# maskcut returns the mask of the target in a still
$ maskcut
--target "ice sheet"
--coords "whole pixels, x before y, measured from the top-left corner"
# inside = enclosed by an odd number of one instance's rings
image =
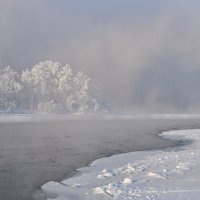
[[[103,158],[95,161],[88,167],[80,169],[80,175],[63,181],[62,183],[50,182],[42,186],[42,190],[46,193],[49,199],[63,200],[76,199],[89,199],[98,200],[102,199],[107,200],[111,199],[122,200],[138,199],[139,200],[181,200],[185,199],[190,200],[195,200],[199,199],[200,193],[200,129],[195,129],[193,130],[183,130],[163,132],[160,136],[165,139],[180,140],[184,142],[193,141],[187,145],[177,147],[165,150],[156,150],[135,152],[112,156],[113,157]]]

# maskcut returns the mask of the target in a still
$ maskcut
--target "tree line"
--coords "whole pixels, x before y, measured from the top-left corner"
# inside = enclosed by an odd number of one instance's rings
[[[71,66],[67,64],[62,66],[60,63],[51,61],[43,61],[34,66],[30,69],[26,69],[20,73],[18,73],[8,66],[9,67],[0,68],[0,112],[53,112],[62,113],[85,112],[94,112],[107,109],[106,103],[99,98],[92,88],[89,77],[87,77],[84,73],[80,72],[73,74]]]

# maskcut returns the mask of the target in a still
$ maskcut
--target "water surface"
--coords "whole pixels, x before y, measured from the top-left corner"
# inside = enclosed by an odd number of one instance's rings
[[[128,119],[89,119],[80,120],[79,119],[68,119],[44,121],[37,120],[33,122],[0,122],[0,197],[4,200],[29,200],[33,199],[33,195],[38,188],[43,184],[52,180],[59,181],[76,173],[76,169],[88,165],[88,163],[99,158],[119,153],[134,151],[168,147],[176,145],[176,142],[169,141],[161,139],[156,135],[164,130],[191,128],[200,128],[200,119]]]

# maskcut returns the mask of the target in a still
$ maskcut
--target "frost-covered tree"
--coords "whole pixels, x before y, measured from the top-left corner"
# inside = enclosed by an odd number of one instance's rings
[[[19,78],[16,72],[15,72],[8,66],[9,67],[1,68],[0,71],[0,110],[3,111],[9,112],[14,111],[18,106],[19,108],[20,100],[20,92],[21,92],[23,88],[21,84],[19,82]]]
[[[75,110],[80,109],[78,110],[83,111],[85,110],[85,106],[87,102],[88,98],[88,84],[90,80],[87,76],[80,72],[73,78],[72,84],[73,88],[73,101],[71,102],[71,106],[72,110],[75,109]]]
[[[68,65],[64,65],[64,66],[57,62],[48,61],[44,61],[36,65],[30,70],[23,71],[21,80],[22,80],[24,87],[24,96],[28,96],[24,100],[24,104],[28,109],[49,112],[77,112],[92,111],[97,110],[97,101],[90,96],[89,95],[89,88],[88,84],[90,79],[87,76],[80,72],[76,75],[73,75],[71,67]]]
[[[45,61],[39,63],[31,68],[24,70],[20,76],[9,67],[0,70],[0,110],[5,111],[14,111],[43,112],[61,112],[65,113],[70,112],[76,112],[97,111],[101,109],[100,102],[96,99],[91,91],[90,84],[90,79],[84,74],[81,71],[74,75],[70,66],[71,65],[61,65],[59,62]]]
[[[26,106],[30,106],[29,109],[34,110],[47,111],[47,107],[49,112],[56,111],[62,109],[67,110],[63,104],[63,95],[69,93],[70,87],[70,83],[72,74],[70,66],[68,65],[63,66],[57,62],[45,61],[46,62],[41,62],[33,67],[31,70],[27,70],[22,72],[21,80],[22,80],[24,87],[24,95],[28,96],[24,99],[24,103]]]

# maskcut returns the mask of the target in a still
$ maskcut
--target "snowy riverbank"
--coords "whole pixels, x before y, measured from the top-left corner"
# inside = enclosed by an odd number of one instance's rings
[[[64,200],[87,199],[98,200],[102,199],[106,200],[113,199],[122,200],[122,199],[153,200],[157,199],[162,200],[180,200],[185,199],[194,200],[198,199],[200,192],[200,130],[195,129],[193,130],[184,130],[163,132],[161,135],[164,139],[177,140],[187,142],[187,145],[165,150],[161,150],[143,151],[123,154],[97,160],[88,167],[80,169],[78,170],[82,173],[75,177],[65,180],[61,183],[54,182],[50,182],[42,186],[42,191],[46,193],[49,199]]]

